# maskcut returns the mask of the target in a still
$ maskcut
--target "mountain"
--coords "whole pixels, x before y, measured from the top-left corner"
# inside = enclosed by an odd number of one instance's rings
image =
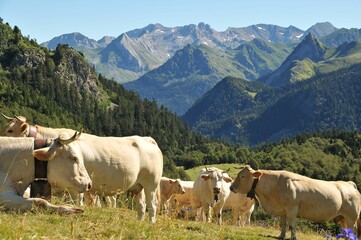
[[[217,48],[213,48],[206,45],[197,45],[199,46],[188,45],[184,48],[180,50],[162,66],[147,73],[137,80],[122,85],[126,88],[138,92],[142,98],[155,99],[159,105],[163,105],[180,116],[199,98],[223,78],[227,76],[237,76],[249,80],[255,80],[263,74],[267,74],[276,69],[292,50],[291,47],[269,43],[259,39],[255,39],[240,45],[240,47],[234,50],[225,50]]]
[[[314,37],[319,38],[329,35],[338,30],[338,29],[328,22],[325,22],[321,23],[317,23],[305,31],[304,36],[306,36],[311,33]],[[300,38],[303,39],[303,38],[304,37]]]
[[[73,33],[65,34],[54,38],[49,41],[42,43],[42,46],[46,47],[53,50],[57,47],[58,44],[66,44],[74,48],[80,47],[85,48],[94,49],[100,47],[100,46],[97,41],[94,40],[87,37],[80,33],[76,32]]]
[[[289,82],[293,82],[307,78],[311,77],[314,73],[311,70],[311,74],[307,74],[301,78],[295,78],[292,74],[292,69],[298,65],[301,61],[306,59],[312,62],[317,62],[325,59],[325,55],[324,57],[326,51],[324,46],[310,33],[304,39],[293,51],[286,59],[279,68],[269,75],[259,80],[269,85],[277,87],[285,84]],[[310,64],[306,64],[307,67]]]
[[[191,128],[205,135],[215,139],[223,139],[234,143],[254,145],[269,141],[275,141],[297,134],[295,133],[334,129],[351,130],[361,130],[361,64],[355,64],[350,67],[316,77],[309,80],[283,86],[283,87],[270,89],[266,87],[257,87],[258,91],[250,91],[244,88],[234,87],[225,79],[192,106],[183,116],[183,120],[189,123]],[[244,80],[238,79],[241,86]],[[226,92],[230,92],[230,97],[227,96]],[[233,83],[238,81],[234,78]],[[231,96],[238,96],[237,99]]]
[[[328,35],[324,36],[320,39],[326,46],[335,47],[336,47],[344,43],[355,41],[360,41],[361,39],[361,29],[359,29],[353,28],[349,29],[342,28],[335,31]]]
[[[262,77],[257,80],[274,87],[278,87],[286,84],[304,80],[320,74],[323,74],[331,72],[341,68],[347,67],[353,64],[361,62],[361,50],[360,46],[361,42],[346,42],[337,47],[327,47],[324,45],[310,33],[309,33],[305,39],[300,43],[286,59],[277,70],[270,74]]]

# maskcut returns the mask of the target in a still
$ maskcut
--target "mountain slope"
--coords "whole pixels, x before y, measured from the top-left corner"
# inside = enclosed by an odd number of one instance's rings
[[[352,28],[350,29],[341,28],[334,32],[319,39],[327,46],[334,47],[336,47],[344,43],[346,43],[354,41],[360,41],[361,39],[361,29]]]
[[[317,75],[331,72],[341,68],[347,67],[353,64],[361,62],[361,50],[359,42],[344,43],[337,48],[331,47],[327,47],[324,45],[310,33],[293,51],[286,59],[277,70],[268,75],[266,75],[258,80],[274,87],[278,87],[288,83],[292,83],[310,78]]]
[[[213,138],[226,140],[236,143],[255,145],[267,141],[275,141],[302,132],[336,129],[349,130],[361,130],[361,64],[357,64],[350,67],[316,77],[306,81],[286,85],[280,88],[270,89],[264,88],[253,97],[252,101],[248,100],[247,104],[228,109],[223,106],[233,105],[234,99],[221,98],[224,91],[216,89],[209,91],[216,95],[209,97],[209,92],[200,100],[184,115],[183,120],[189,123],[191,128]],[[217,115],[208,116],[203,112],[212,112],[212,109],[226,109]],[[244,96],[244,89],[240,89],[238,94]],[[203,111],[195,111],[200,106],[204,107]],[[220,97],[223,101],[217,101]]]
[[[133,90],[139,93],[143,98],[154,99],[160,104],[181,115],[199,98],[223,78],[227,76],[235,76],[250,80],[254,80],[263,74],[269,73],[276,69],[279,65],[287,56],[291,49],[290,47],[276,45],[257,39],[243,44],[235,50],[225,50],[212,48],[206,45],[193,46],[189,45],[176,53],[173,57],[160,67],[146,74],[137,80],[129,83],[123,84],[125,88]]]

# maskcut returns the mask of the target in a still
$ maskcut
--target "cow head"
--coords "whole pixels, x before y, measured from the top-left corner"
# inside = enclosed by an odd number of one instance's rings
[[[17,137],[25,137],[28,135],[30,127],[28,123],[26,123],[26,118],[22,116],[16,116],[13,118],[9,117],[2,113],[2,116],[7,119],[8,122],[2,130],[1,129],[0,136]]]
[[[237,192],[240,193],[244,194],[249,192],[252,187],[252,186],[254,179],[258,178],[263,174],[259,171],[256,171],[252,169],[249,165],[247,165],[238,173],[236,178],[231,185],[230,188],[231,191],[237,193]]]
[[[212,186],[214,195],[216,195],[220,194],[223,186],[223,182],[225,182],[229,183],[233,181],[226,172],[220,170],[215,168],[207,168],[205,169],[206,171],[199,177],[205,181],[207,181],[208,185],[208,186]]]
[[[67,138],[66,134],[62,134],[57,138],[52,141],[49,146],[41,149],[34,150],[33,155],[39,160],[48,160],[48,167],[47,174],[48,180],[51,186],[53,186],[72,189],[78,192],[82,192],[86,191],[90,189],[92,183],[86,170],[84,164],[83,156],[77,142],[73,142],[80,137],[81,133],[76,132],[71,138]]]
[[[169,179],[169,182],[170,184],[173,188],[173,192],[176,194],[184,194],[185,192],[185,191],[180,179],[172,180],[174,179]]]

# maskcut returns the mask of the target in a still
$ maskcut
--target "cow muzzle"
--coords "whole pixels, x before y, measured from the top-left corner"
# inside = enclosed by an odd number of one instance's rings
[[[220,192],[220,188],[213,188],[213,193],[215,194],[219,194]]]

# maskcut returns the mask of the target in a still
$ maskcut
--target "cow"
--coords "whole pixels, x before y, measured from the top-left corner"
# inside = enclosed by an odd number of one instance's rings
[[[39,160],[48,161],[47,169],[49,181],[62,187],[72,189],[78,192],[86,192],[91,186],[91,181],[82,161],[77,159],[71,159],[63,154],[63,150],[72,144],[79,136],[76,132],[73,137],[65,139],[65,135],[62,135],[48,143],[47,147],[34,150],[34,138],[28,138],[0,137],[0,180],[1,184],[0,191],[0,202],[1,208],[5,210],[24,211],[28,211],[33,208],[46,209],[50,211],[62,214],[77,213],[84,212],[79,208],[67,206],[60,206],[54,205],[41,198],[25,198],[23,196],[30,183],[35,180],[35,165],[34,156],[39,157]]]
[[[92,188],[84,194],[90,198],[89,194],[93,194],[101,196],[113,196],[122,193],[127,192],[136,197],[138,219],[143,220],[145,213],[145,205],[142,201],[143,198],[139,195],[143,188],[147,206],[149,211],[149,220],[155,224],[158,201],[157,200],[157,191],[163,171],[163,155],[155,140],[150,137],[133,136],[123,137],[101,137],[94,135],[83,133],[75,143],[81,153],[86,168],[92,180]],[[0,135],[9,136],[33,136],[39,139],[47,138],[56,136],[60,132],[71,132],[71,129],[57,128],[49,128],[41,126],[32,126],[27,123],[25,117],[19,117],[11,118],[7,117],[8,123],[0,133]]]
[[[211,217],[210,211],[212,206],[215,216],[216,214],[218,226],[222,224],[222,209],[224,204],[230,193],[230,184],[233,180],[229,177],[227,173],[217,168],[214,167],[210,168],[203,168],[196,178],[194,182],[193,191],[194,198],[195,200],[192,204],[192,209],[194,210],[201,207],[201,216],[203,217],[203,221],[211,221],[210,217]]]
[[[188,213],[188,210],[191,209],[192,204],[193,200],[193,189],[194,181],[187,181],[181,180],[181,183],[184,190],[184,194],[175,194],[171,197],[170,201],[170,205],[172,209],[176,211],[176,212],[185,211],[185,213]]]
[[[360,194],[356,187],[356,183],[341,181],[326,181],[314,179],[291,172],[287,171],[261,170],[254,170],[247,164],[238,174],[236,178],[230,187],[231,191],[244,194],[248,193],[251,198],[255,194],[262,208],[268,213],[280,217],[281,234],[279,238],[284,240],[286,233],[286,226],[288,221],[291,232],[291,239],[296,239],[295,227],[297,216],[315,222],[320,222],[338,219],[344,228],[355,228],[360,229],[360,223],[359,219],[361,198]]]
[[[169,205],[171,197],[176,194],[182,194],[186,193],[182,185],[182,181],[179,179],[173,179],[165,177],[162,177],[160,183],[159,191],[160,197],[160,210],[167,214],[169,209]]]
[[[242,226],[242,227],[246,224],[250,224],[250,218],[252,213],[253,213],[255,205],[255,200],[253,199],[247,198],[246,194],[242,194],[238,193],[230,192],[230,194],[226,200],[226,201],[223,207],[223,210],[232,210],[233,216],[237,226]]]

